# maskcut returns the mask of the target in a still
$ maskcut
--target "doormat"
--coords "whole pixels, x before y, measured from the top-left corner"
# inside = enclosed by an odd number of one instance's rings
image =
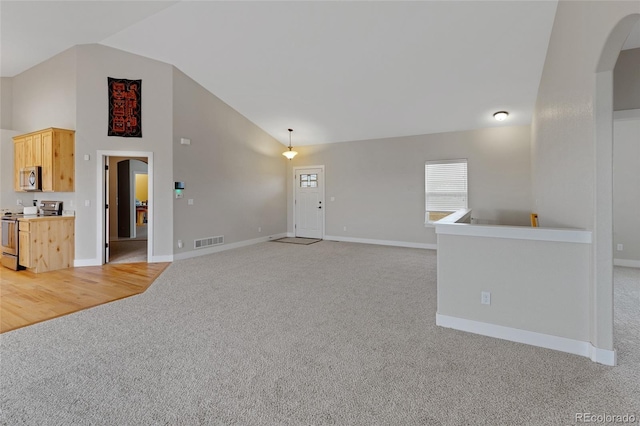
[[[277,239],[271,241],[277,242],[288,243],[305,245],[309,245],[323,240],[319,239],[309,238],[293,237],[285,237]]]

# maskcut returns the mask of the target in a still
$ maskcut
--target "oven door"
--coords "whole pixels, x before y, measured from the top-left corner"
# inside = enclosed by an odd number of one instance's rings
[[[18,221],[15,219],[2,219],[1,225],[2,229],[1,233],[2,233],[1,245],[2,253],[5,254],[16,256],[18,255]]]

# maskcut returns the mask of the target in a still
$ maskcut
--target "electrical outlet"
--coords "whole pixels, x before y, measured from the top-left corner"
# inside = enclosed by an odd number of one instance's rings
[[[23,206],[23,201],[20,199],[19,198],[16,202],[16,205],[19,206]]]
[[[258,227],[258,232],[261,233],[262,231],[261,232],[261,227]]]
[[[344,226],[343,229],[343,231],[347,231],[347,226]]]
[[[192,205],[194,204],[194,200],[192,199],[188,199],[188,205]]]
[[[617,244],[617,251],[623,251],[623,244]]]
[[[490,292],[482,291],[481,294],[481,304],[490,305],[491,303],[491,294]]]
[[[178,248],[183,248],[183,242],[182,240],[178,240]]]

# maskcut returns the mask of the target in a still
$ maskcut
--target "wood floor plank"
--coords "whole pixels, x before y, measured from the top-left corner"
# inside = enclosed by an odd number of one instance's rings
[[[163,271],[168,267],[171,263],[133,263],[129,264],[111,264],[98,266],[71,268],[36,274],[28,271],[14,271],[0,267],[0,334],[5,332],[120,299],[144,292]]]

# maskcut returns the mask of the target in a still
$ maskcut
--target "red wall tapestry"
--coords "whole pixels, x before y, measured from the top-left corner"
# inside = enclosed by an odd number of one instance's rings
[[[135,137],[142,137],[141,124],[141,80],[135,80],[117,79],[108,77],[109,99],[109,121],[108,136]]]

